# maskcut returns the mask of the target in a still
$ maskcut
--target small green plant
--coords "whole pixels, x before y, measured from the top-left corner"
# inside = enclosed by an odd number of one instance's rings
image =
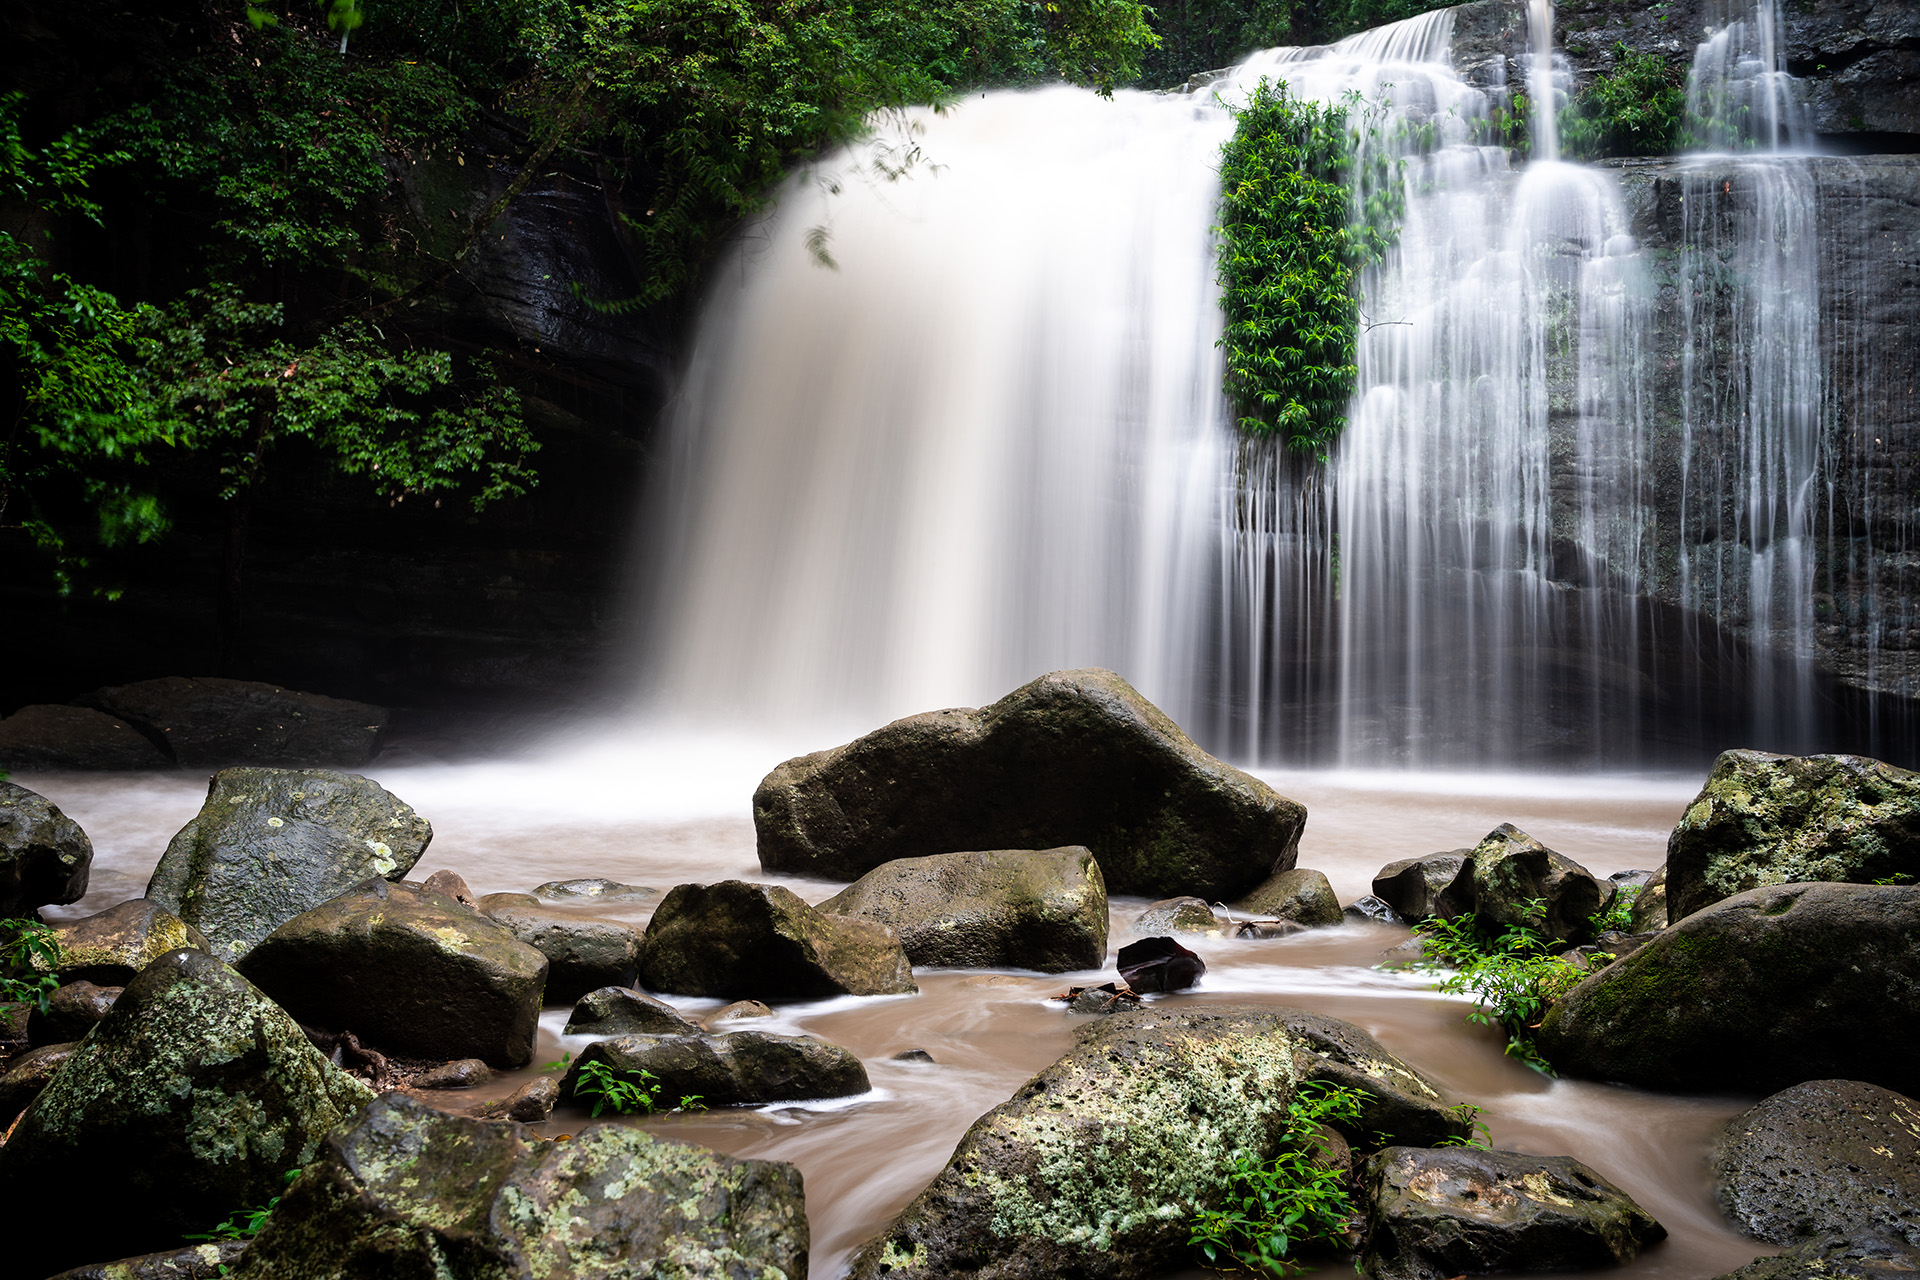
[[[1872,883],[1879,886],[1898,886],[1912,883],[1915,879],[1914,874],[1901,872],[1875,879]]]
[[[1289,1104],[1280,1153],[1265,1162],[1243,1148],[1232,1153],[1223,1208],[1200,1210],[1192,1220],[1190,1240],[1209,1264],[1285,1276],[1303,1269],[1293,1256],[1301,1245],[1317,1241],[1338,1241],[1349,1232],[1356,1214],[1344,1174],[1326,1164],[1317,1146],[1321,1127],[1331,1121],[1356,1123],[1369,1096],[1366,1091],[1310,1081],[1299,1086]]]
[[[0,1003],[30,1002],[36,1004],[43,1015],[49,1011],[49,995],[60,986],[56,972],[62,960],[59,941],[53,929],[40,921],[24,918],[0,919]]]
[[[560,1058],[542,1065],[539,1069],[543,1073],[566,1070],[570,1066],[572,1059],[570,1051],[564,1051]]]
[[[1684,147],[1686,96],[1684,74],[1666,60],[1650,52],[1636,53],[1621,42],[1614,45],[1614,69],[1597,77],[1573,99],[1558,124],[1564,152],[1569,158],[1588,159],[1615,156],[1668,155]]]
[[[285,1194],[275,1195],[263,1205],[248,1209],[236,1210],[224,1221],[204,1233],[190,1234],[182,1237],[188,1241],[213,1242],[247,1240],[257,1236]],[[299,1177],[301,1170],[296,1168],[283,1173],[283,1186],[288,1187]]]
[[[1423,953],[1420,967],[1450,972],[1437,984],[1440,991],[1474,995],[1476,1005],[1468,1020],[1503,1029],[1509,1037],[1506,1052],[1551,1077],[1553,1070],[1534,1045],[1531,1033],[1551,1005],[1587,975],[1585,968],[1553,956],[1537,928],[1545,914],[1545,902],[1535,899],[1524,904],[1524,921],[1490,937],[1470,915],[1431,919],[1416,927]]]
[[[1625,933],[1631,931],[1633,907],[1642,890],[1642,886],[1620,886],[1611,901],[1600,911],[1593,914],[1588,919],[1596,934],[1612,931]]]
[[[581,1064],[572,1091],[574,1098],[590,1098],[594,1100],[591,1115],[596,1119],[605,1109],[620,1114],[650,1114],[654,1111],[661,1084],[651,1072],[641,1069],[625,1073],[637,1079],[628,1079],[603,1061],[597,1060]]]
[[[1490,1128],[1482,1117],[1483,1109],[1475,1104],[1461,1103],[1449,1109],[1452,1114],[1469,1126],[1470,1133],[1466,1136],[1450,1135],[1434,1145],[1441,1147],[1464,1147],[1488,1150],[1492,1147]]]

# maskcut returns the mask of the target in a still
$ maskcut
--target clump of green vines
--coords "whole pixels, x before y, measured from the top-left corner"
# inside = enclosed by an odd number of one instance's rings
[[[1560,122],[1561,145],[1568,158],[1591,159],[1613,156],[1651,156],[1673,154],[1690,142],[1685,125],[1686,94],[1684,72],[1651,52],[1636,52],[1619,42],[1615,43],[1613,70],[1597,76],[1574,100]]]
[[[1223,146],[1218,278],[1224,315],[1225,386],[1242,430],[1255,437],[1281,436],[1292,450],[1321,456],[1345,425],[1345,410],[1357,377],[1360,269],[1380,260],[1396,239],[1405,201],[1396,166],[1382,146],[1361,147],[1362,140],[1378,141],[1375,116],[1354,94],[1337,106],[1289,98],[1285,85],[1262,81],[1238,113],[1234,136]]]

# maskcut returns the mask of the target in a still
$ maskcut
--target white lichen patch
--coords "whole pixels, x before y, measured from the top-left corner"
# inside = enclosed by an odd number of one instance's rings
[[[266,819],[266,824],[272,828],[280,828],[285,825],[284,820],[276,816],[271,816]]]
[[[373,864],[377,872],[384,877],[389,874],[399,865],[387,843],[375,840],[367,840],[367,845],[373,856]]]

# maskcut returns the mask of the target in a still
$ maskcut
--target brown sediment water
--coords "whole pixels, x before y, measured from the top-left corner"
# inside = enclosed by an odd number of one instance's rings
[[[1754,1098],[1671,1096],[1589,1082],[1547,1079],[1505,1055],[1493,1031],[1466,1022],[1467,1003],[1435,993],[1425,978],[1374,967],[1408,932],[1394,926],[1355,924],[1270,940],[1189,939],[1210,967],[1198,991],[1158,999],[1295,1005],[1355,1022],[1436,1081],[1454,1101],[1480,1105],[1497,1147],[1578,1157],[1627,1191],[1665,1225],[1671,1237],[1613,1276],[1694,1278],[1718,1275],[1772,1250],[1737,1234],[1716,1211],[1705,1161],[1713,1133]],[[813,1034],[848,1047],[864,1060],[875,1090],[858,1098],[789,1106],[668,1114],[619,1121],[738,1155],[792,1161],[806,1176],[815,1276],[841,1275],[854,1251],[934,1177],[970,1124],[1065,1051],[1082,1019],[1047,998],[1102,975],[921,971],[918,996],[833,1000],[778,1007],[772,1019],[732,1025]],[[759,874],[745,798],[766,759],[716,768],[652,757],[646,767],[556,761],[370,771],[435,823],[436,839],[414,876],[449,866],[480,892],[529,889],[546,880],[590,875],[655,886],[733,878],[777,880],[816,902],[839,885]],[[1327,873],[1344,902],[1366,892],[1373,872],[1390,860],[1470,845],[1501,821],[1512,822],[1600,874],[1661,864],[1667,833],[1698,786],[1698,778],[1293,773],[1264,775],[1310,810],[1299,863]],[[115,776],[53,774],[18,779],[52,798],[87,829],[97,848],[93,886],[84,902],[47,913],[70,918],[137,896],[170,835],[199,809],[205,778],[186,774]],[[560,1036],[565,1009],[546,1013],[533,1068],[500,1076],[485,1089],[446,1095],[450,1103],[504,1094],[588,1038]],[[654,900],[566,908],[644,925]],[[1145,901],[1121,898],[1111,906],[1116,948]],[[542,1130],[559,1135],[590,1122],[585,1111],[563,1107]],[[718,1009],[719,1000],[674,1000],[693,1015]],[[933,1062],[897,1060],[908,1049],[926,1050]]]

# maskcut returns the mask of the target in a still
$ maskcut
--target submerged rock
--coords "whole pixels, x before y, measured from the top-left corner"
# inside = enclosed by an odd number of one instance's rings
[[[705,1019],[709,1023],[713,1023],[763,1018],[772,1016],[772,1009],[764,1003],[753,1000],[738,1000],[727,1005]]]
[[[1306,810],[1258,780],[1209,756],[1121,678],[1105,670],[1059,671],[1033,681],[985,709],[936,711],[900,720],[841,747],[788,761],[766,776],[753,801],[761,865],[768,870],[837,879],[854,879],[887,861],[934,851],[1087,846],[1099,861],[1107,892],[1162,897],[1186,892],[1223,900],[1241,895],[1274,871],[1292,867]]]
[[[43,704],[23,707],[0,722],[0,768],[32,770],[156,770],[173,768],[174,760],[151,740],[119,719],[96,709]]]
[[[1765,885],[1798,882],[1868,883],[1900,874],[1920,878],[1920,775],[1865,757],[1845,755],[1786,756],[1738,749],[1720,754],[1705,785],[1668,839],[1667,892],[1670,918],[1676,921],[1733,894]]]
[[[917,992],[907,955],[893,929],[868,921],[816,910],[786,888],[735,880],[711,885],[685,884],[672,889],[655,912],[646,931],[640,966],[641,980],[648,989],[672,994],[729,998],[813,999],[845,994],[870,995]]]
[[[49,1280],[209,1280],[226,1275],[249,1244],[247,1240],[222,1240],[191,1245],[109,1262],[86,1265],[62,1272]]]
[[[1920,1085],[1920,888],[1839,884],[1785,884],[1745,891],[1680,920],[1637,950],[1587,978],[1554,1005],[1536,1034],[1536,1045],[1564,1073],[1655,1088],[1697,1091],[1775,1090],[1810,1079],[1861,1079],[1912,1095]]]
[[[1274,874],[1235,904],[1237,909],[1260,916],[1288,921],[1307,927],[1323,927],[1341,924],[1344,918],[1340,903],[1324,873],[1306,868],[1294,868]]]
[[[1052,973],[1099,967],[1105,960],[1109,908],[1100,867],[1086,847],[1040,850],[1007,850],[946,853],[886,862],[817,907],[820,911],[871,921],[894,929],[911,963],[918,966],[1032,969]]]
[[[578,1093],[584,1067],[599,1061],[636,1083],[642,1082],[641,1071],[650,1072],[659,1089],[656,1105],[660,1110],[675,1108],[683,1097],[697,1097],[707,1106],[756,1105],[765,1103],[851,1096],[870,1091],[871,1085],[861,1060],[843,1047],[807,1037],[779,1035],[757,1031],[738,1031],[715,1035],[630,1035],[591,1044],[576,1057],[563,1080],[561,1095],[588,1106],[592,1099]]]
[[[1589,871],[1517,828],[1504,822],[1473,848],[1444,897],[1472,912],[1481,930],[1494,934],[1514,925],[1531,925],[1549,942],[1579,944],[1596,936],[1590,917],[1600,911],[1608,895]],[[1531,918],[1527,904],[1536,900],[1544,903],[1544,919]]]
[[[1149,904],[1133,922],[1130,930],[1137,936],[1151,936],[1181,933],[1222,935],[1226,928],[1208,903],[1197,897],[1186,896],[1165,899]]]
[[[61,949],[59,972],[68,981],[84,979],[101,985],[122,986],[159,956],[181,948],[211,952],[211,946],[200,931],[160,905],[147,899],[134,899],[88,917],[54,926]]]
[[[167,743],[173,757],[185,768],[242,764],[297,767],[321,765],[359,766],[374,758],[388,714],[384,708],[254,682],[214,677],[168,677],[98,690],[84,699],[88,704],[134,724]]]
[[[649,887],[626,884],[602,878],[580,878],[571,880],[546,882],[536,887],[532,892],[535,897],[548,901],[590,902],[639,901],[658,896],[659,890]]]
[[[112,1211],[89,1215],[85,1231],[37,1229],[17,1234],[9,1249],[26,1275],[43,1275],[96,1258],[125,1256],[174,1244],[184,1233],[208,1230],[238,1208],[261,1204],[282,1190],[282,1175],[314,1158],[325,1135],[371,1100],[372,1093],[321,1056],[287,1014],[217,958],[184,949],[161,957],[133,980],[106,1020],[94,1029],[29,1107],[0,1153],[0,1196],[21,1222],[53,1223],[70,1217],[76,1188]]]
[[[610,1036],[633,1034],[671,1035],[700,1034],[703,1029],[686,1018],[670,1005],[629,987],[609,986],[587,993],[576,1005],[564,1029],[564,1034]]]
[[[1442,1280],[1469,1272],[1583,1270],[1632,1261],[1644,1246],[1666,1238],[1666,1230],[1623,1192],[1576,1159],[1467,1148],[1422,1149],[1396,1145],[1372,1157],[1361,1177],[1361,1199],[1369,1215],[1362,1269],[1373,1280]]]
[[[521,1127],[447,1115],[402,1094],[380,1097],[352,1126],[329,1139],[319,1159],[304,1171],[232,1273],[236,1280],[336,1280],[340,1277],[457,1275],[504,1280],[623,1280],[638,1276],[686,1277],[690,1280],[802,1280],[809,1241],[800,1173],[787,1163],[735,1159],[618,1124],[590,1125],[565,1142],[540,1141]]]
[[[1373,895],[1388,904],[1399,917],[1411,923],[1432,917],[1449,918],[1466,913],[1471,907],[1471,899],[1456,901],[1450,892],[1475,850],[1468,848],[1392,862],[1381,868],[1371,882]]]
[[[1343,921],[1350,923],[1400,924],[1405,923],[1390,904],[1375,895],[1367,894],[1346,905],[1343,910]]]
[[[598,988],[628,986],[634,981],[642,933],[630,925],[536,906],[530,907],[513,903],[491,903],[483,908],[487,917],[501,925],[522,942],[545,955],[549,963],[545,1000],[556,1005],[571,1002]]]
[[[0,778],[0,918],[30,916],[41,905],[74,903],[86,894],[93,852],[85,832],[48,799],[16,784]]]
[[[280,925],[374,876],[400,880],[415,865],[431,839],[431,826],[408,806],[370,780],[355,775],[311,770],[236,768],[214,774],[203,809],[170,842],[150,880],[145,897],[201,930],[220,958],[235,962]]]
[[[1123,980],[1134,992],[1147,993],[1183,990],[1192,987],[1206,971],[1205,962],[1195,953],[1168,937],[1148,937],[1120,948],[1117,958],[1117,966]]]

